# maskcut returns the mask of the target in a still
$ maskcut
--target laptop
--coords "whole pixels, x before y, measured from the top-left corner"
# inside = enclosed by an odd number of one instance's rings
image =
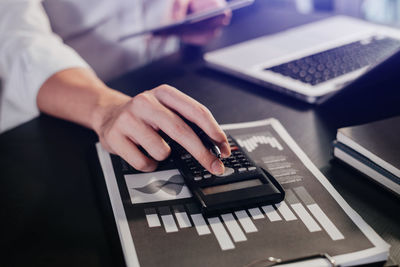
[[[256,83],[264,86],[269,89],[275,89],[310,103],[321,103],[378,64],[397,52],[400,48],[400,30],[386,26],[379,25],[346,16],[335,16],[329,18],[294,28],[272,35],[262,37],[206,53],[204,57],[206,64],[210,67]]]

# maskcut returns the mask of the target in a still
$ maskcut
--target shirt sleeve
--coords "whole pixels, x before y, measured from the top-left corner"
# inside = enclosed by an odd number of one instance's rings
[[[61,38],[52,32],[48,18],[43,8],[41,0],[0,0],[0,76],[1,82],[0,93],[0,132],[4,131],[29,120],[39,115],[36,99],[39,90],[43,83],[53,74],[64,69],[76,67],[90,68],[86,62],[71,48],[66,45],[62,42]]]

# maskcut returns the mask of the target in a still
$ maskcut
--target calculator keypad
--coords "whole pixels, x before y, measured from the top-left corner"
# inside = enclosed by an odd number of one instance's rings
[[[231,156],[227,158],[221,159],[225,167],[225,172],[221,175],[214,175],[210,173],[203,167],[199,164],[197,160],[193,158],[190,154],[185,151],[179,158],[184,162],[194,181],[199,182],[203,182],[212,178],[216,178],[218,179],[230,176],[237,174],[243,175],[247,172],[253,171],[257,169],[256,167],[239,148],[230,137],[228,140],[231,150]]]

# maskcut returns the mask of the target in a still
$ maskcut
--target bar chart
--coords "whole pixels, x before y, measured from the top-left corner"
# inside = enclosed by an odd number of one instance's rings
[[[234,135],[235,138],[240,146],[244,148],[250,155],[254,159],[256,159],[256,163],[262,166],[272,174],[281,184],[285,184],[297,182],[301,182],[303,177],[299,173],[287,156],[284,147],[278,139],[270,131],[263,131],[250,134],[244,134]],[[266,153],[268,151],[271,153]]]
[[[264,132],[262,133],[258,133],[245,135],[235,136],[236,140],[240,146],[247,150],[248,152],[252,152],[253,151],[261,145],[268,145],[279,150],[283,150],[283,148],[276,138],[271,135],[269,135]]]
[[[203,216],[195,203],[190,203],[186,204],[144,209],[148,227],[152,228],[157,227],[164,227],[165,233],[173,233],[185,228],[194,228],[199,236],[210,235],[214,236],[222,250],[228,250],[235,249],[235,244],[239,242],[244,242],[248,241],[248,235],[259,231],[254,222],[256,220],[263,220],[267,223],[285,223],[293,221],[300,220],[309,233],[324,231],[334,241],[344,239],[344,236],[326,214],[319,206],[303,186],[286,190],[287,196],[285,201],[275,205],[267,205],[244,210],[239,210],[232,213],[226,213],[216,216],[207,218]]]

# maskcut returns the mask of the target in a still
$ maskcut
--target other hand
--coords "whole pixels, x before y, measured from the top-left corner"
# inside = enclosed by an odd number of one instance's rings
[[[168,34],[175,34],[179,36],[183,42],[196,45],[203,45],[219,35],[222,27],[229,24],[231,16],[231,11],[225,11],[224,13],[213,18],[202,21],[193,24],[181,26],[165,33]],[[172,20],[177,21],[182,20],[189,14],[203,11],[208,9],[212,9],[222,7],[226,5],[226,0],[174,0],[172,15]]]

